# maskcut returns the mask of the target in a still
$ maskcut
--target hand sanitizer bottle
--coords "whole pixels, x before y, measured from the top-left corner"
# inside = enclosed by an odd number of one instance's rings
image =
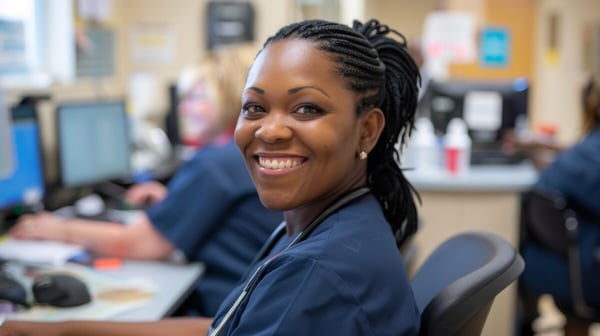
[[[464,121],[459,118],[453,118],[448,124],[446,133],[444,137],[444,154],[446,171],[451,175],[462,175],[469,172],[471,152],[471,140],[468,134],[467,127]]]
[[[433,126],[429,118],[421,117],[415,123],[415,130],[408,143],[406,159],[407,159],[407,167],[414,169],[416,174],[423,175],[427,175],[434,174],[439,172],[439,165],[440,151],[438,146],[438,142],[434,133]]]

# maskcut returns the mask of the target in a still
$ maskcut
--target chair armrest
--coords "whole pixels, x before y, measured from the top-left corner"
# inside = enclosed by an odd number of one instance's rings
[[[593,264],[596,269],[600,269],[600,248],[596,248],[593,252]]]

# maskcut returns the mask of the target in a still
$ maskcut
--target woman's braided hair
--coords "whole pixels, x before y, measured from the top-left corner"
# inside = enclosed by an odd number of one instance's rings
[[[385,126],[375,147],[369,155],[367,167],[368,185],[382,206],[386,217],[392,228],[399,246],[417,231],[418,218],[414,196],[420,200],[417,192],[407,180],[399,166],[399,154],[395,144],[402,148],[413,129],[420,80],[419,69],[409,54],[404,36],[375,20],[371,20],[363,24],[355,20],[352,27],[337,23],[320,20],[307,20],[285,26],[265,42],[263,48],[276,41],[288,39],[305,39],[313,42],[318,49],[331,54],[333,61],[337,63],[337,72],[347,83],[349,87],[361,97],[357,109],[357,115],[374,107],[380,108],[385,115]],[[387,37],[391,33],[397,34],[400,41]]]

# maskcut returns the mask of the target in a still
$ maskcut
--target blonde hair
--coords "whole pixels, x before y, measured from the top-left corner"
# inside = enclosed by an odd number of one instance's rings
[[[248,71],[258,50],[256,46],[252,44],[236,44],[223,46],[215,50],[202,59],[197,65],[184,69],[178,81],[177,90],[180,98],[189,93],[192,88],[198,81],[203,80],[209,88],[215,95],[218,112],[224,129],[233,128],[237,120],[241,107],[241,97]]]

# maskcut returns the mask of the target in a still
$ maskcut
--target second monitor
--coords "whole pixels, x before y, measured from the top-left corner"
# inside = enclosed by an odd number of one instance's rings
[[[502,152],[502,143],[505,132],[526,126],[528,110],[529,82],[523,78],[518,78],[513,80],[463,81],[456,80],[444,81],[431,81],[428,86],[429,114],[437,136],[443,135],[451,118],[462,118],[467,125],[469,135],[472,140],[471,164],[502,164],[522,162],[523,158],[521,154],[508,155]]]
[[[115,179],[128,178],[131,173],[131,144],[129,124],[123,99],[113,101],[96,101],[64,103],[57,107],[56,119],[59,161],[61,184],[65,187],[92,187]]]

